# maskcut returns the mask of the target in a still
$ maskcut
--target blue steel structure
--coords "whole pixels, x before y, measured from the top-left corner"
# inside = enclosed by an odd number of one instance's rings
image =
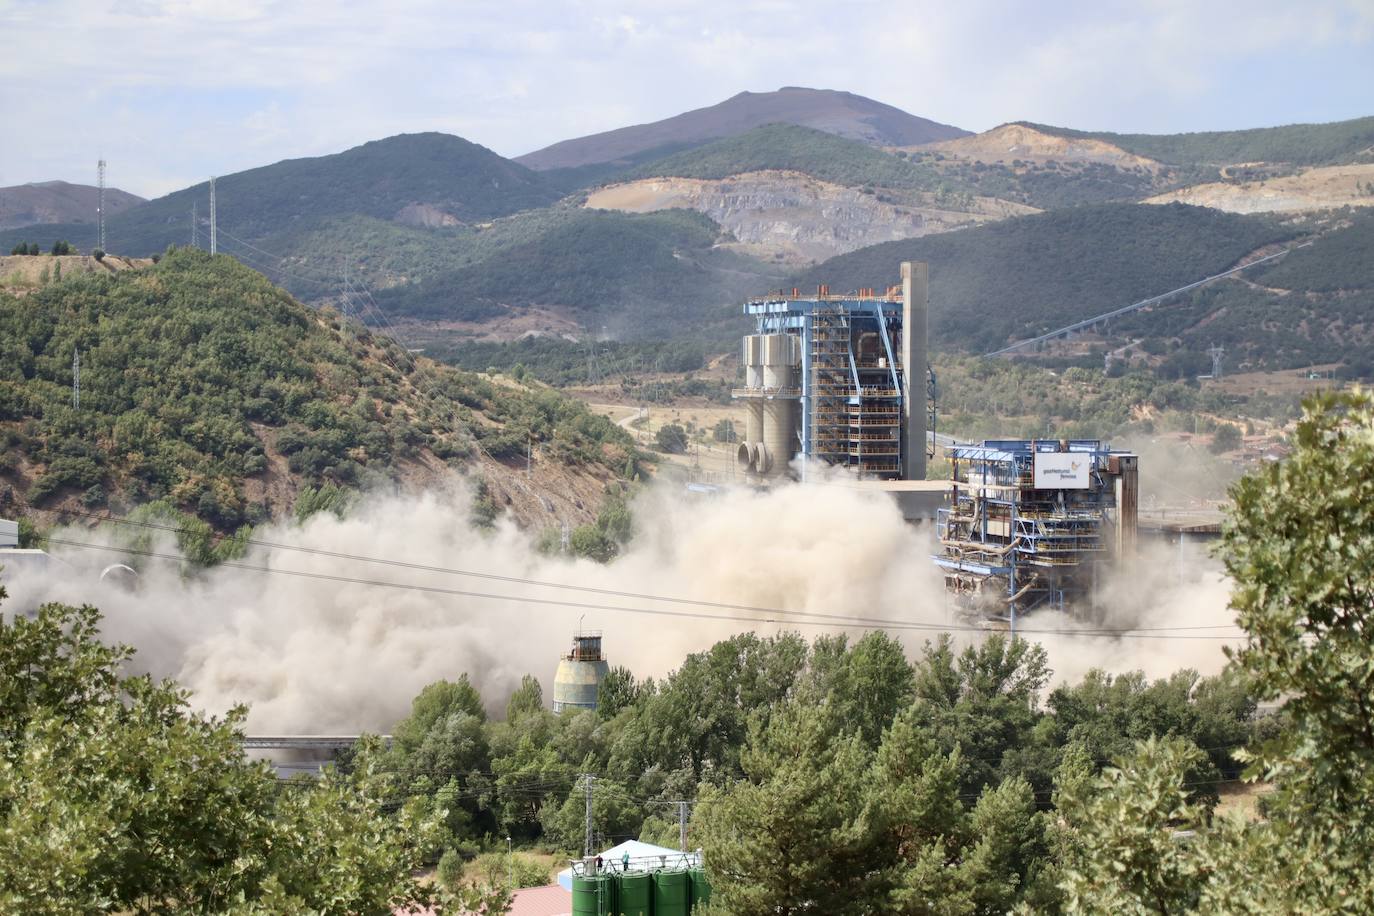
[[[952,465],[949,504],[937,514],[937,533],[942,551],[932,559],[944,572],[947,588],[967,605],[1015,625],[1016,616],[1038,608],[1080,606],[1090,598],[1102,560],[1126,546],[1134,546],[1136,457],[1096,440],[988,440],[979,445],[953,446],[946,449]],[[1064,453],[1078,454],[1088,463],[1086,487],[1070,489],[1037,488],[1034,475],[1036,453]]]
[[[900,360],[903,311],[901,287],[892,287],[880,293],[872,288],[845,295],[831,295],[823,285],[815,296],[777,295],[745,302],[744,313],[755,319],[758,335],[789,334],[800,338],[800,427],[796,441],[802,455],[856,471],[861,476],[880,479],[896,479],[902,477],[902,417],[904,370]],[[751,397],[747,389],[736,389],[735,397]]]

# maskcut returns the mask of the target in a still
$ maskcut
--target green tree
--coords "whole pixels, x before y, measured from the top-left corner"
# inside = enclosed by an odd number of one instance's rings
[[[1257,749],[1250,775],[1275,781],[1277,791],[1267,807],[1277,828],[1288,834],[1294,847],[1321,849],[1321,865],[1300,873],[1309,892],[1349,899],[1366,911],[1374,909],[1374,875],[1367,865],[1367,850],[1374,847],[1374,649],[1368,635],[1374,627],[1374,395],[1359,391],[1319,394],[1305,403],[1290,457],[1241,480],[1232,490],[1234,508],[1224,532],[1224,564],[1236,583],[1232,603],[1250,640],[1232,657],[1251,682],[1259,701],[1280,701],[1291,726]]]
[[[656,444],[660,451],[672,454],[679,454],[686,451],[688,443],[687,433],[680,424],[670,423],[659,428],[655,434]]]
[[[319,781],[280,788],[266,764],[247,760],[241,748],[243,708],[233,710],[223,719],[206,718],[187,709],[187,695],[172,683],[122,675],[133,650],[103,645],[98,638],[99,613],[93,608],[44,605],[35,616],[0,623],[0,911],[32,913],[108,912],[390,912],[393,907],[430,899],[411,877],[420,846],[434,828],[405,809],[393,820],[378,812],[391,787],[378,767],[375,745],[364,747],[350,775],[328,772]]]
[[[880,834],[868,776],[871,754],[857,737],[841,737],[830,713],[817,705],[794,703],[774,716],[769,726],[753,728],[741,762],[746,779],[722,788],[705,787],[692,822],[702,845],[711,851],[708,861],[713,889],[712,905],[735,916],[869,913],[883,880],[878,853]]]
[[[643,687],[637,681],[630,669],[622,665],[610,669],[601,683],[598,691],[597,714],[601,719],[612,719],[621,711],[635,705],[640,698]]]
[[[1374,912],[1374,872],[1367,861],[1374,834],[1374,656],[1368,633],[1374,622],[1374,396],[1360,391],[1317,395],[1306,402],[1291,456],[1242,479],[1232,490],[1233,509],[1224,530],[1223,557],[1236,586],[1231,601],[1249,638],[1231,657],[1259,700],[1282,702],[1283,727],[1249,754],[1248,778],[1269,781],[1275,789],[1264,798],[1264,820],[1249,823],[1237,814],[1207,823],[1205,808],[1189,800],[1188,774],[1200,752],[1182,740],[1146,741],[1099,780],[1095,796],[1080,787],[1065,793],[1064,814],[1071,825],[1064,885],[1071,913]]]
[[[1218,426],[1209,445],[1209,449],[1214,455],[1236,450],[1241,444],[1241,433],[1238,427],[1229,423],[1223,423]]]

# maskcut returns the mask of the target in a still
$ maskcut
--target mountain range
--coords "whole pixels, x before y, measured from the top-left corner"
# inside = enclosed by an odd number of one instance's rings
[[[1335,123],[1168,136],[1103,133],[1017,122],[974,135],[853,94],[794,88],[746,94],[665,120],[571,140],[510,160],[461,138],[432,133],[394,136],[333,155],[285,161],[217,179],[219,247],[315,304],[342,302],[349,290],[367,289],[370,320],[418,324],[456,344],[540,334],[579,340],[592,334],[638,339],[690,336],[724,348],[741,326],[737,304],[743,296],[815,281],[872,286],[888,282],[902,256],[930,260],[937,301],[937,345],[973,350],[1167,289],[1297,236],[1346,252],[1374,203],[1374,117]],[[1257,365],[1285,364],[1366,346],[1359,310],[1372,294],[1352,256],[1324,258],[1342,302],[1337,319],[1318,307],[1300,325],[1312,346],[1280,346],[1273,336],[1229,323],[1235,346]],[[191,242],[193,205],[202,246],[208,238],[208,186],[202,184],[107,215],[107,247],[122,255],[148,255]],[[83,250],[94,246],[94,228],[69,209],[46,222],[0,231],[0,246],[65,238]],[[1227,281],[1227,315],[1272,311],[1270,299],[1338,293]],[[1195,346],[1185,329],[1171,331],[1171,346]],[[1204,313],[1194,323],[1225,325]],[[1008,300],[1003,282],[1019,290]]]

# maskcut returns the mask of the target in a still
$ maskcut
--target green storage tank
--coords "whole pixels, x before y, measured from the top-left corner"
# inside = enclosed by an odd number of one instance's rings
[[[617,913],[619,881],[615,875],[600,875],[593,877],[575,875],[573,879],[572,902],[572,916],[612,916]]]
[[[690,899],[690,884],[687,872],[682,870],[664,870],[653,873],[653,916],[689,916],[691,904]]]
[[[711,886],[703,868],[697,867],[689,870],[692,906],[695,908],[698,904],[709,903],[711,895]]]
[[[649,873],[627,873],[620,877],[619,908],[616,912],[621,916],[649,916],[653,911],[653,879]]]

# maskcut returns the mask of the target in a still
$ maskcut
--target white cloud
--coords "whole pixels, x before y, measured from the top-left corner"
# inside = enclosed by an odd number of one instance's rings
[[[100,150],[128,189],[149,194],[170,190],[211,172],[223,173],[282,158],[325,153],[401,131],[448,130],[512,156],[572,136],[658,119],[741,92],[797,85],[849,89],[925,116],[977,130],[1018,118],[1093,128],[1160,131],[1245,126],[1368,114],[1368,85],[1374,85],[1374,4],[1361,0],[1183,2],[1176,0],[1019,4],[974,0],[953,4],[905,1],[732,3],[715,0],[575,0],[558,4],[528,0],[415,0],[386,4],[193,0],[0,0],[0,185],[56,177],[86,181]]]

